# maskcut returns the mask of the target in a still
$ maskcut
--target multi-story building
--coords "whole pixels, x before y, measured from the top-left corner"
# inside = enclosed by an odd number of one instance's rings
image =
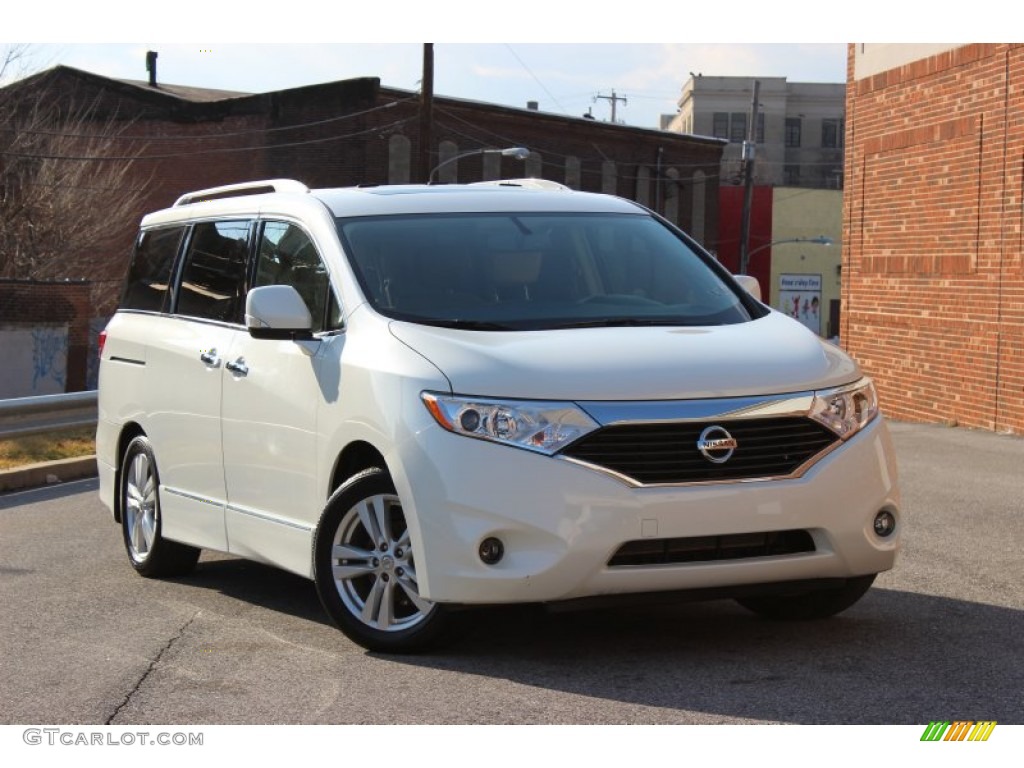
[[[715,137],[729,142],[723,150],[720,182],[718,258],[731,270],[738,271],[744,202],[741,153],[748,131],[755,79],[760,83],[755,138],[754,191],[750,216],[748,272],[759,280],[764,299],[777,309],[797,317],[816,332],[831,338],[839,334],[842,189],[845,129],[845,84],[813,83],[789,83],[785,77],[734,77],[691,75],[682,88],[678,115],[662,117],[662,129],[693,135]],[[806,242],[825,236],[834,248]]]
[[[756,137],[755,185],[841,189],[843,184],[843,154],[845,127],[845,83],[789,83],[785,77],[737,77],[692,75],[683,86],[677,115],[662,117],[662,128],[670,131],[721,138],[729,141],[722,159],[722,185],[740,182],[742,143],[747,139],[754,79],[760,82]]]

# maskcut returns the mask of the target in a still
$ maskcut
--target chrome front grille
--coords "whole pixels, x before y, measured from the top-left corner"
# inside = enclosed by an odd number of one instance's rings
[[[658,485],[736,481],[788,477],[797,473],[816,457],[833,447],[841,440],[834,432],[808,417],[785,417],[693,422],[616,424],[596,430],[562,451],[562,456],[609,471],[641,485]],[[704,430],[713,426],[724,427],[736,442],[736,448],[726,461],[716,464],[699,451],[698,443]]]

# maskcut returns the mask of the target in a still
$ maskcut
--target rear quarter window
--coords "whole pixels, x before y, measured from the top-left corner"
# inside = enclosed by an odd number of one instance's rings
[[[125,309],[159,312],[167,312],[169,308],[170,289],[175,261],[185,228],[181,226],[143,231],[137,240],[129,270],[120,306]]]

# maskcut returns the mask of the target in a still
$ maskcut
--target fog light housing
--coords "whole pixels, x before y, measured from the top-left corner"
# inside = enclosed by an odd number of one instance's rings
[[[504,552],[504,546],[501,540],[495,537],[488,537],[480,543],[478,551],[479,556],[482,562],[488,565],[495,565],[503,558]]]
[[[887,511],[883,510],[878,513],[875,518],[873,524],[873,528],[876,535],[882,538],[888,537],[895,531],[896,525],[896,521],[894,515]]]

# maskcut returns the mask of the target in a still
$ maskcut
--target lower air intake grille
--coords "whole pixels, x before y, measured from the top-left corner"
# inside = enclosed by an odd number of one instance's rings
[[[737,421],[627,424],[604,427],[567,446],[562,455],[624,475],[643,485],[715,482],[788,476],[814,457],[840,440],[836,434],[816,421],[803,417],[780,417]],[[698,445],[702,432],[710,426],[724,428],[737,443],[733,454],[723,463],[712,463],[700,452]]]
[[[628,542],[620,547],[608,562],[609,567],[640,566],[715,561],[777,556],[816,551],[813,541],[807,530],[789,530],[783,531],[715,536],[661,539],[645,539]]]

